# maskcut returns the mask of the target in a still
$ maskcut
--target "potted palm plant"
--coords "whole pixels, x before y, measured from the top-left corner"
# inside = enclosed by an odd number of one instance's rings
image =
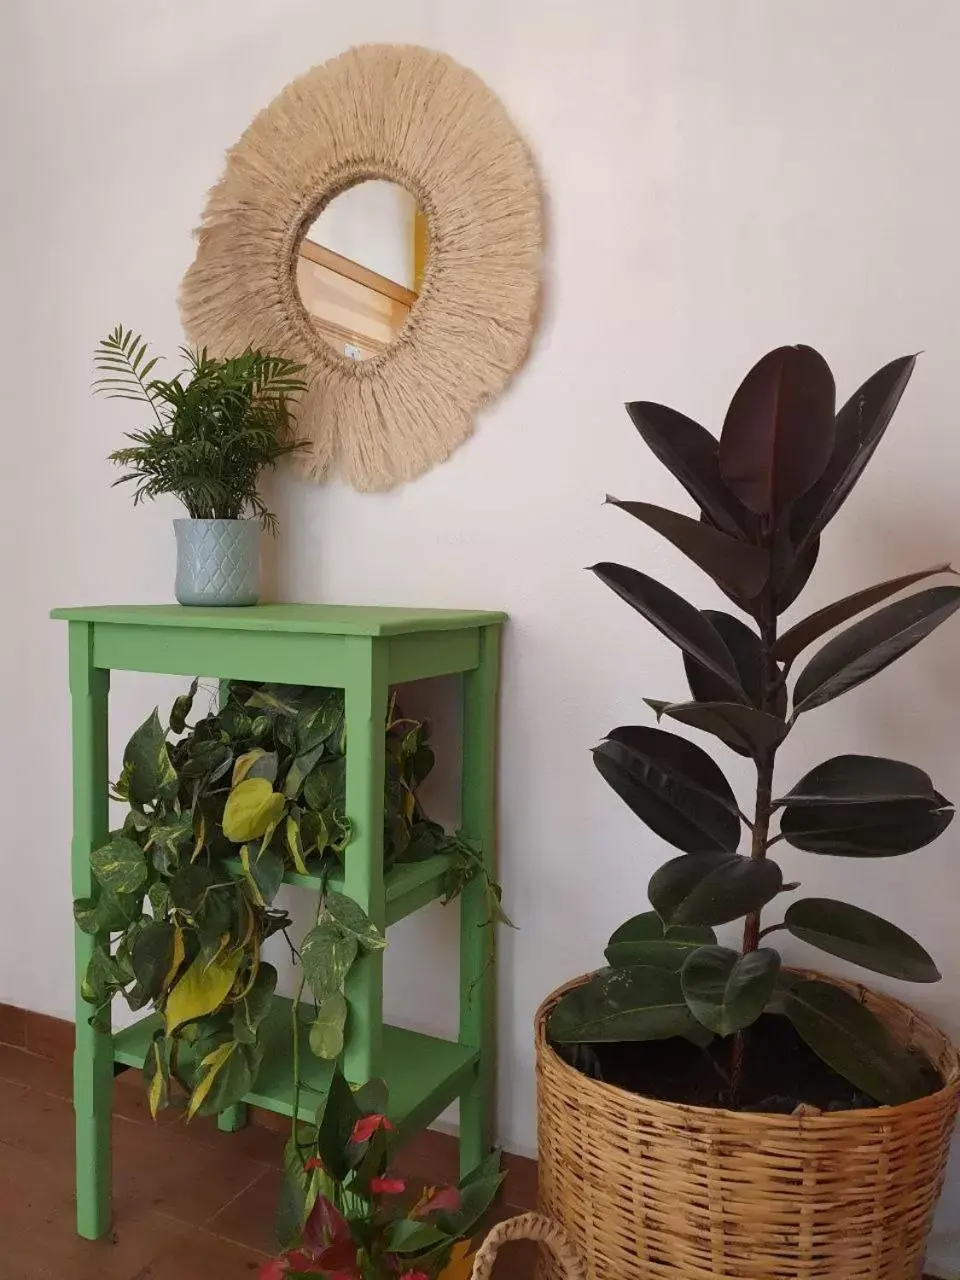
[[[100,374],[93,389],[110,397],[132,400],[146,406],[153,421],[127,437],[131,444],[110,454],[111,461],[125,469],[115,484],[134,484],[134,504],[168,493],[180,499],[188,516],[174,521],[177,548],[176,597],[184,605],[253,605],[259,598],[260,528],[276,531],[276,519],[257,490],[262,471],[274,468],[281,457],[303,447],[290,433],[290,402],[306,385],[298,376],[303,366],[254,349],[228,359],[215,359],[203,351],[180,348],[187,366],[168,381],[152,375],[160,357],[152,357],[140,335],[118,326],[96,348],[95,365]]]
[[[772,943],[779,932],[859,967],[904,982],[934,982],[941,976],[928,952],[899,926],[854,903],[800,893],[776,859],[786,845],[807,855],[863,860],[907,854],[938,838],[954,811],[923,770],[902,761],[858,753],[833,756],[785,787],[774,777],[778,750],[810,714],[882,671],[960,609],[960,586],[926,581],[953,571],[943,563],[870,586],[783,629],[778,621],[811,576],[825,532],[883,435],[914,368],[914,356],[892,361],[861,386],[837,414],[832,372],[818,352],[803,346],[771,351],[749,372],[730,404],[719,441],[698,424],[663,405],[641,402],[626,406],[640,436],[695,500],[699,520],[644,502],[607,500],[671,541],[709,575],[745,617],[696,607],[643,572],[610,562],[593,566],[596,576],[680,649],[690,697],[647,701],[658,722],[687,726],[752,761],[757,775],[752,805],[741,805],[720,765],[689,737],[650,724],[618,726],[593,751],[598,773],[645,824],[678,851],[648,882],[650,907],[615,929],[606,950],[607,966],[553,994],[540,1010],[537,1022],[541,1201],[583,1248],[594,1280],[679,1276],[740,1280],[756,1277],[906,1280],[917,1275],[943,1173],[960,1090],[958,1055],[937,1027],[906,1005],[859,983],[786,968]],[[741,922],[738,946],[714,930]]]

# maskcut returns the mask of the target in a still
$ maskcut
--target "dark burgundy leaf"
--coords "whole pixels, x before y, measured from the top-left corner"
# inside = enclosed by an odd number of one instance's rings
[[[831,983],[818,980],[803,980],[792,984],[782,991],[785,1013],[801,1037],[817,1056],[860,1090],[885,1105],[898,1105],[929,1093],[929,1082],[921,1059],[908,1050],[873,1012],[852,993]]]
[[[776,593],[776,610],[778,615],[786,610],[796,600],[808,581],[817,563],[820,547],[820,538],[815,538],[796,554],[781,586]]]
[[[744,954],[723,946],[707,945],[698,949],[688,956],[681,970],[681,984],[684,997],[692,1013],[706,1027],[718,1035],[728,1036],[752,1024],[760,1017],[773,993],[780,965],[779,953],[767,948],[760,948]]]
[[[834,449],[829,462],[819,479],[797,503],[791,517],[791,528],[795,539],[806,544],[820,533],[845,500],[881,439],[913,372],[917,356],[911,355],[890,362],[865,382],[837,413]]]
[[[755,756],[780,743],[786,734],[787,726],[783,720],[741,703],[719,702],[702,703],[698,702],[668,703],[645,699],[646,703],[656,712],[658,719],[664,715],[712,734],[742,754]]]
[[[556,1043],[636,1042],[671,1038],[675,1036],[696,1036],[695,1043],[705,1043],[698,1033],[699,1026],[685,1003],[678,972],[652,966],[638,965],[629,967],[600,970],[584,983],[567,992],[558,1002],[551,1013],[549,1025],[550,1039]]]
[[[356,1244],[351,1240],[343,1240],[329,1246],[319,1253],[317,1260],[324,1271],[332,1272],[337,1271],[349,1271],[355,1267],[358,1250]]]
[[[912,852],[932,842],[948,827],[954,815],[949,800],[936,792],[932,798],[863,802],[827,802],[820,804],[787,805],[782,812],[780,831],[785,840],[794,847],[818,854],[851,857],[890,857]]]
[[[789,665],[806,646],[849,619],[919,581],[930,576],[954,571],[949,563],[945,562],[925,569],[890,579],[852,594],[818,611],[799,622],[779,638],[774,649],[774,656],[780,661]]]
[[[828,953],[870,970],[905,981],[932,982],[940,980],[941,975],[935,963],[922,946],[897,926],[858,906],[827,898],[808,898],[792,902],[785,915],[784,924],[792,935]]]
[[[741,832],[735,797],[721,770],[702,749],[680,736],[646,726],[623,726],[613,730],[593,752],[597,770],[637,816],[657,834],[676,847],[690,852],[711,849],[735,850],[739,846]]]
[[[329,1199],[321,1195],[316,1201],[307,1220],[302,1233],[302,1241],[305,1246],[314,1250],[322,1250],[330,1245],[352,1240],[349,1224]]]
[[[762,699],[764,677],[762,647],[758,634],[736,617],[720,611],[703,610],[703,616],[708,619],[720,636],[734,660],[740,683],[751,705],[759,709]],[[724,683],[685,653],[683,661],[689,687],[695,699],[702,702],[725,702],[728,698],[728,690]],[[775,696],[773,713],[782,719],[786,715],[787,697],[785,685],[781,684]]]
[[[608,964],[614,967],[625,967],[639,964],[652,967],[678,971],[691,951],[701,946],[716,943],[716,936],[712,928],[704,926],[676,926],[665,930],[662,921],[654,910],[630,918],[618,927],[611,936],[605,951]]]
[[[660,940],[651,940],[644,942],[609,943],[604,952],[608,964],[612,967],[625,967],[639,964],[678,972],[689,955],[704,943],[679,936],[674,937],[671,930],[671,935]],[[682,926],[677,929],[678,934],[691,927]],[[713,933],[711,929],[703,929],[707,933]]]
[[[734,920],[759,909],[776,895],[782,885],[782,874],[778,865],[768,859],[755,859],[731,853],[691,853],[671,860],[658,869],[649,882],[648,895],[650,902],[666,925],[684,924],[717,925]]]
[[[620,500],[607,495],[606,502],[623,510],[665,537],[724,589],[730,592],[737,600],[750,601],[758,595],[766,583],[769,567],[769,557],[763,549],[732,537],[703,522],[652,504]]]
[[[753,517],[724,486],[718,469],[718,442],[707,430],[684,415],[668,407],[651,402],[630,402],[625,407],[639,433],[653,453],[672,473],[716,527],[734,536],[743,536],[745,531],[749,533]]]
[[[799,676],[794,691],[794,714],[820,706],[878,673],[917,644],[960,608],[960,587],[944,586],[924,590],[878,610],[829,641],[809,662]]]
[[[722,679],[737,697],[743,696],[734,661],[717,632],[701,612],[669,588],[635,569],[605,561],[591,568],[597,577],[640,613],[670,640]]]
[[[828,759],[807,773],[777,805],[789,805],[795,808],[801,805],[854,804],[906,799],[932,800],[938,796],[930,778],[924,771],[908,763],[881,757],[847,754]]]
[[[819,353],[807,346],[787,346],[771,351],[754,366],[736,392],[727,413],[719,444],[719,466],[723,482],[750,511],[774,519],[819,479],[833,454],[835,426],[835,383],[828,365]]]

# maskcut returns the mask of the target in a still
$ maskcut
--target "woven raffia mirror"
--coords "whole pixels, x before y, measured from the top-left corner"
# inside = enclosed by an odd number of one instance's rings
[[[310,386],[298,409],[297,433],[311,442],[298,465],[317,481],[334,472],[358,489],[383,489],[412,478],[443,459],[472,432],[474,410],[503,387],[528,351],[537,313],[542,235],[541,195],[532,159],[499,100],[476,75],[439,53],[414,46],[374,45],[355,47],[293,81],[258,115],[228,155],[224,174],[209,195],[199,231],[196,257],[181,286],[181,311],[188,339],[220,356],[254,346],[304,362]],[[406,189],[421,214],[427,248],[421,276],[391,340],[375,345],[365,360],[344,355],[305,304],[296,277],[307,232],[337,195],[369,180],[386,180]]]

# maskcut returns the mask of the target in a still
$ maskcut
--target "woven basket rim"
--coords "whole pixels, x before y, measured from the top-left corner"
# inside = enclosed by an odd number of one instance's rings
[[[615,1095],[635,1108],[643,1108],[666,1117],[694,1116],[705,1122],[722,1117],[729,1123],[732,1117],[746,1128],[778,1128],[784,1132],[828,1128],[841,1124],[849,1126],[851,1116],[871,1125],[887,1123],[892,1114],[907,1116],[913,1111],[920,1111],[944,1101],[946,1096],[960,1092],[960,1051],[935,1021],[897,998],[874,990],[864,984],[837,978],[814,970],[784,966],[786,972],[831,982],[863,998],[863,994],[894,1005],[909,1013],[915,1024],[921,1024],[934,1037],[939,1037],[949,1049],[950,1067],[946,1073],[939,1063],[931,1062],[943,1075],[944,1082],[940,1089],[906,1103],[868,1108],[853,1108],[840,1111],[791,1115],[773,1112],[748,1112],[655,1098],[589,1077],[564,1061],[551,1045],[546,1034],[547,1017],[562,995],[589,980],[598,970],[579,975],[554,990],[542,1002],[535,1013],[535,1045],[539,1064],[548,1062],[551,1068],[577,1080],[579,1088],[594,1096]]]

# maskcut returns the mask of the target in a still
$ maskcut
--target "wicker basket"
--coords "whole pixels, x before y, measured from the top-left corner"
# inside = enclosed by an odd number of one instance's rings
[[[533,1240],[541,1245],[541,1256],[545,1251],[550,1255],[552,1270],[564,1280],[586,1280],[583,1262],[561,1227],[556,1223],[536,1213],[529,1213],[497,1223],[490,1231],[475,1254],[470,1280],[490,1280],[498,1253],[503,1244],[520,1240]]]
[[[854,984],[845,984],[904,1042],[924,1052],[941,1071],[946,1085],[935,1094],[900,1106],[804,1116],[740,1113],[649,1099],[589,1078],[567,1065],[546,1042],[546,1020],[557,999],[585,976],[556,991],[538,1010],[536,1026],[540,1208],[563,1226],[584,1257],[589,1280],[915,1280],[920,1275],[925,1241],[942,1182],[960,1091],[960,1056],[936,1026],[904,1004]],[[557,1271],[546,1258],[539,1269],[542,1280],[560,1280]]]

